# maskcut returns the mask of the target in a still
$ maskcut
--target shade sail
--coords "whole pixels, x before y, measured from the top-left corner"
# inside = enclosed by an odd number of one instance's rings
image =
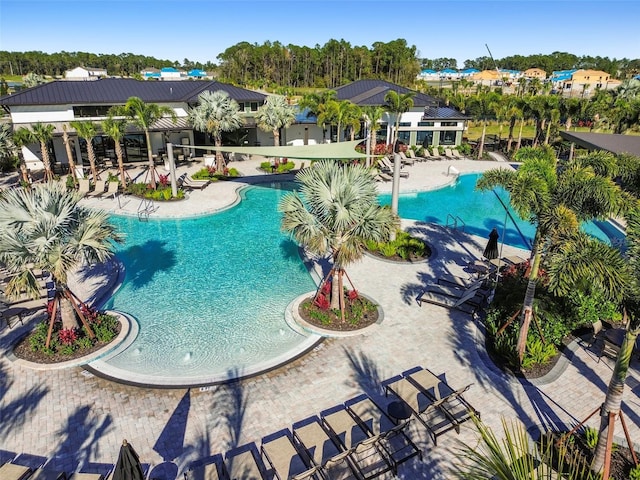
[[[315,160],[326,159],[350,159],[367,158],[367,155],[354,150],[356,146],[364,141],[362,140],[353,141],[325,144],[286,146],[256,146],[252,147],[236,146],[206,146],[172,145],[176,148],[189,148],[213,151],[218,151],[241,154],[252,155],[260,155],[266,157],[280,157]]]

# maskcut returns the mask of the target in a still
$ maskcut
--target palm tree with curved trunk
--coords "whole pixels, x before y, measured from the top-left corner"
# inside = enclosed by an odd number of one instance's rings
[[[53,138],[54,126],[50,124],[44,124],[39,122],[31,126],[31,129],[22,126],[17,132],[19,141],[24,143],[21,145],[27,145],[33,143],[39,143],[41,152],[41,156],[45,172],[45,180],[48,181],[53,179],[53,174],[48,147],[48,142]]]
[[[63,124],[62,128],[63,130],[63,143],[64,143],[69,165],[69,174],[70,174],[74,184],[74,186],[77,186],[76,169],[72,150],[71,141],[68,132],[68,128],[66,124]]]
[[[524,147],[515,154],[515,160],[523,162],[517,171],[505,169],[494,169],[485,171],[477,183],[476,189],[488,191],[500,186],[509,192],[512,207],[523,220],[527,220],[536,226],[531,256],[531,263],[526,291],[520,316],[520,332],[516,348],[520,362],[524,356],[540,267],[546,253],[565,239],[576,235],[581,222],[596,219],[606,219],[608,216],[621,213],[629,204],[628,196],[609,178],[596,174],[590,166],[585,166],[577,159],[559,170],[553,149],[546,147]]]
[[[100,123],[105,134],[109,136],[114,141],[116,157],[118,162],[118,168],[122,187],[126,187],[126,179],[124,165],[124,154],[121,142],[126,134],[127,122],[125,119],[118,119],[111,115],[110,115]]]
[[[415,96],[415,92],[408,92],[401,94],[393,90],[389,90],[384,97],[385,102],[384,106],[388,112],[394,116],[394,126],[393,135],[391,143],[394,149],[398,140],[399,125],[402,114],[410,110],[414,105],[413,97]],[[394,163],[391,210],[393,214],[397,216],[398,212],[399,187],[400,171],[400,162],[397,158]],[[395,231],[392,231],[390,239],[395,240]]]
[[[189,110],[189,119],[192,125],[198,130],[210,134],[214,139],[216,148],[222,147],[222,132],[231,132],[239,128],[243,125],[243,119],[240,113],[239,106],[237,102],[231,98],[227,92],[220,90],[215,92],[206,91],[200,94],[198,98],[199,105]],[[223,172],[225,165],[223,156],[221,150],[216,150],[216,171]]]
[[[331,126],[337,125],[337,142],[340,142],[340,128],[338,124],[340,115],[340,102],[334,99],[330,99],[325,102],[318,105],[317,118],[317,124],[322,126],[323,130],[329,125],[329,137],[331,141]]]
[[[357,105],[349,101],[345,101],[342,107],[343,114],[342,121],[346,127],[348,127],[350,134],[350,140],[353,141],[355,140],[355,135],[360,132],[361,127],[361,123],[362,113],[361,108]]]
[[[85,139],[87,151],[87,154],[94,183],[100,178],[97,170],[95,150],[92,142],[97,133],[97,127],[93,122],[87,121],[70,121],[70,126],[76,130],[78,137]]]
[[[368,141],[368,152],[369,156],[366,160],[366,166],[371,167],[371,159],[374,153],[376,144],[377,124],[382,118],[385,112],[384,108],[374,105],[363,106],[361,110],[367,126],[368,136],[367,143]]]
[[[289,127],[295,119],[295,108],[289,104],[284,96],[272,95],[266,98],[265,104],[258,108],[255,116],[258,127],[264,131],[273,133],[274,137],[274,146],[280,146],[280,129]]]
[[[154,123],[166,116],[169,116],[175,124],[177,118],[174,110],[167,106],[163,106],[153,103],[146,103],[138,97],[130,97],[124,105],[114,107],[109,111],[110,115],[127,117],[129,121],[144,131],[147,147],[148,160],[151,186],[154,190],[157,187],[156,180],[155,166],[150,134],[150,129]]]
[[[278,206],[283,215],[281,228],[314,255],[330,255],[333,263],[331,270],[321,285],[331,279],[332,290],[330,302],[331,308],[340,309],[344,320],[344,295],[343,280],[346,266],[363,257],[365,241],[370,240],[385,241],[398,225],[396,218],[388,208],[381,207],[377,200],[377,190],[372,169],[359,165],[342,167],[336,162],[327,160],[319,162],[312,168],[300,171],[296,176],[296,180],[301,184],[300,193],[292,192],[285,195]]]
[[[25,293],[35,299],[40,298],[40,286],[35,272],[41,270],[50,272],[54,281],[64,328],[76,328],[78,324],[73,311],[78,313],[89,335],[94,335],[79,308],[75,297],[67,286],[68,274],[85,264],[103,262],[112,256],[112,243],[121,241],[121,237],[110,223],[106,212],[85,208],[79,205],[81,195],[76,192],[68,193],[63,185],[50,184],[33,185],[30,189],[10,189],[0,199],[0,224],[3,234],[0,238],[0,260],[10,273],[5,292],[8,297],[15,298]],[[52,314],[47,341],[48,348],[55,316]]]

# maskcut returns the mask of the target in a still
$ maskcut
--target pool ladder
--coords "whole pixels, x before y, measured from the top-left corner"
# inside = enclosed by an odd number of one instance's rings
[[[449,227],[451,225],[453,229],[458,229],[460,226],[460,229],[464,232],[466,225],[464,221],[458,216],[455,216],[449,213],[448,215],[447,213],[446,227]]]
[[[137,211],[139,221],[144,222],[148,221],[150,214],[154,212],[155,210],[154,202],[149,199],[143,199],[140,204]]]

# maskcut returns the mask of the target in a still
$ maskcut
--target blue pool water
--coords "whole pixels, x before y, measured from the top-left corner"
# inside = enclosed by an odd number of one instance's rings
[[[285,307],[296,297],[315,288],[315,284],[299,257],[297,245],[280,232],[280,215],[275,207],[286,190],[276,188],[254,187],[244,191],[242,201],[235,207],[217,214],[193,219],[159,220],[142,222],[130,217],[112,217],[113,221],[120,231],[126,232],[126,243],[119,246],[117,257],[124,263],[126,274],[123,285],[104,307],[130,313],[140,323],[140,333],[134,343],[122,353],[106,361],[110,367],[150,377],[178,377],[190,380],[215,377],[230,371],[241,371],[257,364],[268,362],[297,347],[306,338],[291,330],[284,321]]]
[[[496,227],[502,238],[503,227],[506,217],[505,244],[521,248],[529,249],[536,231],[532,224],[522,221],[510,207],[508,193],[500,188],[487,192],[476,191],[475,186],[480,174],[462,175],[451,185],[436,190],[399,195],[399,217],[444,225],[452,224],[452,219],[458,219],[458,226],[464,224],[464,232],[487,238],[492,228]],[[615,243],[624,238],[623,234],[606,222],[588,222],[583,225],[583,229],[591,235],[608,243]],[[380,195],[380,203],[388,206],[391,202],[391,194]],[[495,194],[497,193],[511,215],[506,215],[505,210]]]

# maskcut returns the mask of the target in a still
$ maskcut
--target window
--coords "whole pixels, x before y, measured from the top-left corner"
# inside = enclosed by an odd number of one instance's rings
[[[399,127],[411,127],[411,122],[399,122]]]
[[[398,140],[403,143],[408,145],[410,141],[410,131],[399,131],[398,134]]]
[[[416,140],[416,144],[424,146],[429,146],[433,144],[433,136],[434,132],[432,131],[418,131],[417,133]]]
[[[88,105],[90,106],[74,106],[73,109],[74,113],[74,117],[104,117],[108,116],[108,112],[111,106]]]
[[[252,112],[256,112],[258,108],[258,102],[251,102],[250,105],[250,111]]]
[[[440,137],[439,144],[442,145],[455,145],[456,133],[455,131],[448,130],[450,131],[441,131],[440,133]]]
[[[440,122],[440,125],[443,127],[453,127],[457,126],[457,122]]]
[[[422,121],[417,123],[418,127],[433,127],[435,124],[435,122],[431,121]]]

